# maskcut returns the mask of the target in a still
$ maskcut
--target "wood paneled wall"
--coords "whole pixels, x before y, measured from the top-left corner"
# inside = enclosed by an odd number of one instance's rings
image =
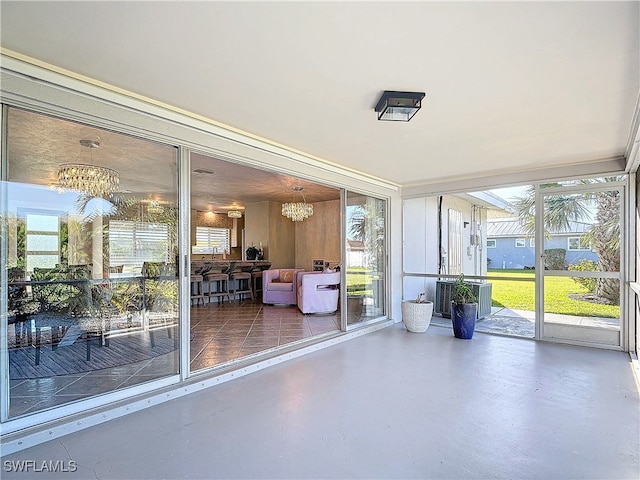
[[[312,259],[322,259],[331,262],[332,266],[341,261],[340,222],[340,200],[332,200],[330,201],[314,203],[314,215],[302,222],[296,222],[295,233],[295,257],[296,267],[312,270]]]
[[[281,204],[277,202],[262,202],[246,206],[245,231],[246,246],[262,244],[266,259],[272,262],[272,268],[303,268],[311,271],[313,259],[323,259],[334,264],[341,261],[340,225],[340,200],[314,203],[314,215],[301,222],[293,222],[281,215]]]

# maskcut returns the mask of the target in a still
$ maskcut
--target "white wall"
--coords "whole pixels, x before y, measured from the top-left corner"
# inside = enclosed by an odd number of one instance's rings
[[[403,273],[438,273],[438,235],[437,197],[423,197],[423,198],[403,200]],[[435,300],[435,283],[432,279],[405,277],[403,284],[403,299],[413,299],[417,297],[418,293],[427,292],[428,299]]]
[[[430,274],[447,273],[447,260],[449,252],[448,237],[448,210],[453,209],[461,212],[463,222],[469,222],[463,230],[463,254],[462,258],[463,272],[467,275],[486,275],[486,210],[477,209],[477,222],[480,226],[479,231],[482,241],[477,245],[472,245],[471,241],[473,205],[464,199],[451,195],[443,197],[441,214],[442,218],[442,253],[446,255],[442,259],[444,267],[440,273],[438,267],[439,258],[438,251],[439,241],[438,196],[404,199],[403,204],[403,273],[425,273]],[[403,277],[403,299],[415,299],[420,292],[426,292],[428,299],[435,301],[435,278]]]

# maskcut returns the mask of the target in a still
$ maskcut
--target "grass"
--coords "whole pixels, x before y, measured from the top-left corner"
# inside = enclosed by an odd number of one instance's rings
[[[368,295],[372,295],[372,291],[370,288],[373,278],[369,270],[363,267],[349,267],[347,270],[347,293],[350,295],[363,296]]]
[[[620,306],[597,304],[570,298],[569,294],[584,294],[588,291],[569,277],[545,277],[545,312],[589,317],[620,318]],[[523,278],[531,281],[491,280],[492,286],[492,306],[518,310],[535,311],[535,270],[489,270],[488,276]],[[350,295],[371,295],[372,275],[364,268],[358,268],[350,267],[347,272],[347,290]]]
[[[568,294],[582,294],[587,293],[586,289],[575,282],[569,277],[545,277],[545,312],[591,317],[620,318],[620,307],[615,305],[606,305],[571,299]],[[502,306],[510,309],[535,311],[535,272],[526,270],[489,270],[488,276],[530,278],[531,282],[500,280],[491,280],[492,286],[492,306]]]

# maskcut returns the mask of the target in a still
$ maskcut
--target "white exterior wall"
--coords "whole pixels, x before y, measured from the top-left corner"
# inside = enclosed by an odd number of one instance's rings
[[[456,196],[444,196],[442,203],[442,241],[443,267],[442,272],[438,271],[439,254],[438,256],[439,235],[438,220],[438,196],[404,199],[403,204],[403,273],[447,274],[447,262],[450,248],[448,244],[449,235],[448,220],[448,212],[450,208],[461,212],[463,222],[467,222],[467,226],[462,229],[462,262],[463,272],[467,275],[487,275],[486,233],[486,209],[478,209],[476,213],[478,226],[479,243],[472,245],[471,238],[472,228],[473,204]],[[435,301],[435,279],[405,276],[403,280],[403,299],[415,299],[420,292],[426,292],[428,300]]]
[[[415,199],[408,199],[403,201],[403,273],[438,273],[438,230],[437,197],[424,197]],[[411,300],[416,298],[419,293],[426,292],[429,299],[433,301],[435,297],[435,282],[431,279],[412,277],[405,277],[403,284],[403,298]]]

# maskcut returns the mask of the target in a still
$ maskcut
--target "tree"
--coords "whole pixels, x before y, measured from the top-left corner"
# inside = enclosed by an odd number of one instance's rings
[[[384,260],[384,245],[385,231],[384,202],[377,199],[370,198],[365,204],[354,205],[348,228],[348,235],[352,240],[362,241],[365,247],[367,263],[369,267],[375,270],[381,270],[380,262]]]
[[[585,235],[585,240],[589,241],[599,258],[599,271],[619,271],[620,265],[620,223],[619,219],[620,199],[618,190],[607,190],[581,193],[555,194],[544,197],[544,222],[545,235],[569,230],[571,222],[580,222],[589,218],[595,208],[595,222],[589,231]],[[535,188],[531,185],[525,192],[523,196],[517,198],[513,206],[521,224],[529,235],[533,235],[535,231]],[[600,278],[597,282],[595,292],[596,296],[604,298],[614,304],[619,304],[619,279]],[[594,184],[621,181],[623,177],[604,177],[604,178],[581,180],[582,184]],[[561,187],[559,183],[541,184],[542,189],[552,187]]]

